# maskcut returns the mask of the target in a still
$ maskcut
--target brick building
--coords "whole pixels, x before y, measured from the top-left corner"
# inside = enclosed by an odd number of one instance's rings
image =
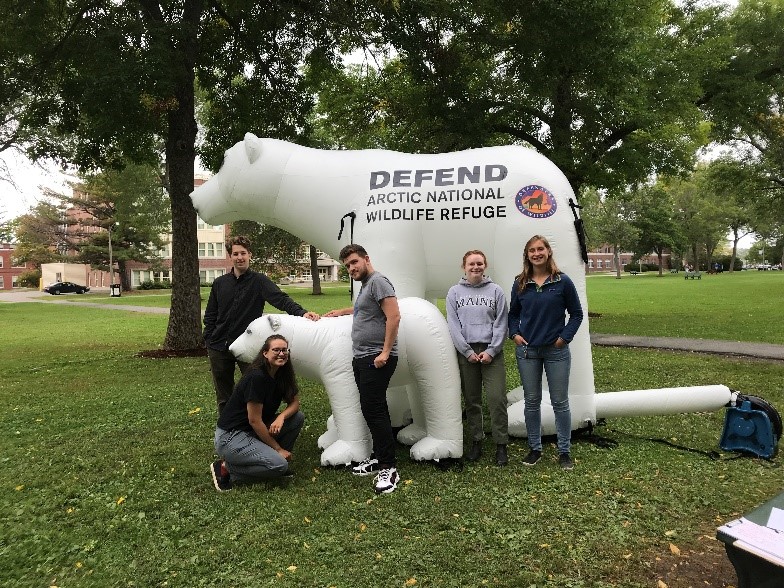
[[[607,272],[615,272],[616,270],[612,245],[604,245],[588,252],[588,262],[586,265],[586,272],[590,273]],[[622,252],[619,254],[621,269],[632,261],[635,256],[629,252]],[[641,260],[643,264],[653,264],[658,265],[658,258],[656,254],[651,255],[643,256]],[[671,257],[669,252],[663,254],[662,259],[663,270],[667,270],[671,269]]]
[[[34,269],[30,264],[17,264],[14,259],[14,253],[15,249],[14,245],[7,243],[0,243],[0,290],[11,290],[18,287],[17,281],[19,276],[23,273]]]

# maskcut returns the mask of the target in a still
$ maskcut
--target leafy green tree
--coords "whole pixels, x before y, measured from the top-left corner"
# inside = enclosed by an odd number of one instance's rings
[[[0,180],[14,185],[13,176],[4,156],[11,152],[21,153],[41,140],[53,146],[57,144],[51,140],[48,124],[41,124],[40,112],[54,105],[55,95],[52,89],[53,58],[59,49],[57,40],[62,24],[50,16],[55,2],[48,0],[27,3],[20,0],[0,0],[0,12],[3,24],[0,40]]]
[[[131,164],[120,170],[109,170],[83,176],[82,183],[74,185],[74,194],[69,196],[47,189],[45,193],[46,199],[16,221],[18,242],[16,255],[21,261],[32,262],[37,268],[42,263],[57,261],[78,261],[109,272],[109,228],[111,232],[112,257],[125,281],[125,266],[128,261],[155,263],[164,244],[162,236],[169,231],[169,219],[168,200],[162,187],[160,175],[155,168]],[[131,284],[123,283],[126,290]]]
[[[0,221],[0,242],[5,243],[12,243],[15,239],[15,228],[16,224],[14,219],[6,221]]]
[[[80,261],[98,269],[110,271],[110,256],[109,249],[111,244],[111,263],[117,263],[122,280],[123,289],[129,289],[126,267],[129,260],[161,266],[160,250],[166,245],[162,236],[170,231],[170,218],[169,203],[160,172],[155,167],[129,164],[119,170],[110,170],[86,175],[73,196],[61,196],[62,201],[72,209],[85,213],[79,220],[71,220],[70,235],[77,238],[73,245]],[[95,227],[104,229],[96,233]]]
[[[31,148],[33,155],[60,155],[85,170],[121,166],[128,161],[153,164],[163,161],[172,217],[173,288],[169,322],[163,347],[175,349],[197,348],[202,344],[196,218],[189,195],[192,190],[197,137],[196,108],[197,86],[205,100],[201,117],[207,124],[203,162],[216,170],[224,149],[241,138],[246,131],[287,138],[297,133],[313,98],[302,89],[302,66],[326,63],[337,45],[331,32],[357,20],[347,3],[307,2],[250,3],[237,0],[206,2],[202,0],[133,0],[126,2],[97,1],[90,3],[13,3],[16,19],[35,36],[37,22],[52,25],[55,35],[41,35],[45,46],[39,53],[51,57],[51,66],[47,68],[49,85],[40,92],[56,99],[42,101],[29,124],[39,124],[48,133]]]
[[[674,218],[683,237],[684,248],[690,252],[683,257],[689,259],[695,268],[707,267],[716,248],[725,238],[729,227],[725,204],[710,187],[706,179],[706,167],[702,166],[696,169],[694,173],[684,178],[662,178],[661,183],[672,199],[674,210]]]
[[[736,49],[720,70],[704,80],[704,108],[712,124],[711,135],[715,140],[731,144],[744,154],[744,160],[756,167],[758,178],[764,182],[756,192],[756,198],[784,202],[784,116],[784,60],[781,55],[784,44],[784,3],[780,0],[740,0],[729,21],[733,44]]]
[[[657,254],[660,277],[663,273],[663,254],[666,249],[673,249],[682,238],[677,226],[674,216],[674,207],[672,199],[667,190],[659,184],[640,187],[633,191],[630,205],[633,210],[631,223],[638,231],[637,239],[634,247],[634,251],[638,257],[653,251]]]
[[[765,192],[767,182],[758,164],[727,158],[722,158],[710,163],[705,170],[705,186],[717,204],[719,216],[723,217],[732,235],[732,250],[729,272],[734,271],[735,260],[737,256],[737,246],[740,239],[755,232],[764,217],[763,207],[767,199],[759,197]]]
[[[654,171],[668,171],[691,167],[696,147],[704,143],[708,134],[699,105],[705,93],[701,82],[728,60],[733,50],[726,20],[718,7],[658,0],[648,3],[563,0],[464,3],[450,0],[381,3],[376,13],[380,44],[393,48],[395,55],[375,71],[368,67],[339,74],[320,94],[321,117],[316,122],[347,146],[371,146],[379,136],[387,147],[410,151],[446,151],[512,142],[529,145],[555,162],[564,172],[578,195],[583,185],[614,189],[645,180]]]
[[[47,263],[65,261],[67,253],[72,247],[64,230],[66,215],[65,207],[62,203],[56,204],[46,201],[40,201],[30,211],[18,217],[14,220],[16,237],[15,258],[21,263],[28,263],[39,269],[42,263]]]
[[[624,194],[602,195],[597,190],[584,190],[581,200],[583,208],[582,216],[586,229],[587,242],[589,250],[607,244],[612,247],[614,264],[616,271],[616,279],[621,279],[622,269],[620,261],[620,251],[625,250],[632,250],[639,238],[639,229],[632,224],[633,212],[627,201]]]
[[[269,225],[261,224],[254,221],[237,221],[231,224],[230,236],[245,235],[250,239],[253,247],[253,257],[250,265],[255,270],[266,274],[273,279],[279,279],[288,275],[291,270],[301,266],[300,253],[303,243],[301,239],[279,228]]]

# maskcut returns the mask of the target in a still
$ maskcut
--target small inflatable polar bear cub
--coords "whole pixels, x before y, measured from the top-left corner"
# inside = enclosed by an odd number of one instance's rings
[[[463,452],[460,381],[456,355],[445,318],[433,304],[419,298],[404,298],[399,300],[401,319],[398,337],[399,361],[389,387],[406,386],[413,422],[398,433],[398,440],[411,446],[410,454],[414,460],[430,460],[461,457]],[[274,314],[262,316],[251,323],[245,333],[232,342],[230,350],[238,359],[249,362],[255,359],[267,337],[273,334],[282,334],[288,341],[294,368],[298,375],[320,381],[327,391],[332,411],[325,433],[318,439],[322,465],[341,465],[361,461],[370,456],[372,449],[370,434],[360,410],[359,395],[353,374],[351,340],[352,316],[325,317],[316,322],[301,317]],[[395,398],[390,398],[390,405],[395,405]]]

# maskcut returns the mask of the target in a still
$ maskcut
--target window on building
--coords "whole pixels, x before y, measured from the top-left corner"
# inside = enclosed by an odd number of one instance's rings
[[[13,277],[12,275],[12,288],[17,288],[18,286],[18,276],[14,275]]]
[[[589,259],[588,264],[589,269],[592,269],[594,267],[594,263],[593,259]]]
[[[223,243],[217,242],[200,242],[198,245],[198,256],[203,258],[207,257],[212,258],[221,258],[225,257],[224,252],[224,247]]]
[[[200,276],[200,284],[207,284],[211,283],[220,276],[224,274],[224,269],[208,269],[206,270],[200,270],[199,274]]]
[[[171,243],[167,243],[163,245],[163,247],[158,250],[158,255],[163,258],[170,258],[172,257],[171,250]]]
[[[221,230],[223,226],[224,225],[210,225],[205,222],[200,218],[197,218],[197,229],[202,230],[202,229],[209,230]]]
[[[4,281],[4,276],[0,276],[0,289],[4,289],[5,288]]]
[[[602,269],[602,260],[597,260],[597,269]]]
[[[0,256],[0,268],[3,268],[4,266],[4,257]]]

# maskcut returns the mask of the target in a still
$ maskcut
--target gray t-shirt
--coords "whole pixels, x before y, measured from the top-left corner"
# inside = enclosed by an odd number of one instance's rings
[[[373,272],[363,283],[353,307],[352,346],[354,358],[358,358],[372,355],[376,356],[383,351],[386,328],[386,317],[379,303],[385,298],[395,296],[394,288],[388,278],[378,272]],[[390,355],[398,356],[397,340],[395,340]]]

